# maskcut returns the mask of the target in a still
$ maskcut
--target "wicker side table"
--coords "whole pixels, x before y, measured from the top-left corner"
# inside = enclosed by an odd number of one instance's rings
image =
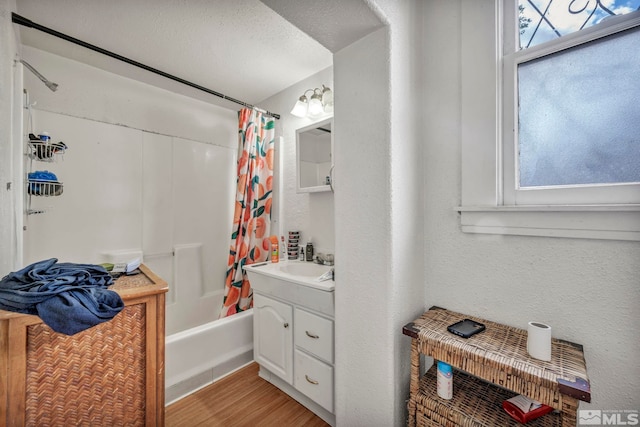
[[[119,293],[126,307],[113,319],[71,336],[58,333],[43,323],[39,317],[0,310],[0,427],[11,426],[133,426],[162,427],[164,423],[164,386],[165,294],[168,289],[166,283],[144,265],[140,265],[141,275],[120,277],[110,288]]]
[[[483,426],[508,425],[512,420],[504,418],[501,401],[517,394],[522,394],[560,411],[560,415],[548,415],[538,419],[534,425],[576,426],[578,400],[589,402],[591,397],[582,346],[558,339],[552,339],[552,359],[549,363],[531,358],[526,351],[527,331],[454,312],[438,307],[432,307],[418,319],[404,326],[403,333],[412,338],[410,394],[408,405],[408,426]],[[445,362],[457,369],[472,375],[454,372],[454,399],[447,401],[439,398],[435,392],[434,373],[429,371],[422,379],[420,373],[420,353]],[[485,324],[487,330],[468,339],[461,338],[448,332],[447,326],[465,318],[469,318]]]

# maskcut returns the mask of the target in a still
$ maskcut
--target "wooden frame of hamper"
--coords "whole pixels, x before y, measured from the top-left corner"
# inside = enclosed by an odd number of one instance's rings
[[[121,277],[109,288],[120,294],[126,307],[113,319],[71,336],[57,333],[43,323],[39,317],[0,310],[0,426],[114,426],[119,425],[142,426],[164,426],[165,294],[168,290],[167,283],[145,266],[140,265],[141,274]]]

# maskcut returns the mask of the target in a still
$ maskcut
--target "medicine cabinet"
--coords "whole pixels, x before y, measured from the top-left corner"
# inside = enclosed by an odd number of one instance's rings
[[[297,193],[332,191],[332,149],[333,145],[332,130],[332,117],[296,130],[296,165]]]

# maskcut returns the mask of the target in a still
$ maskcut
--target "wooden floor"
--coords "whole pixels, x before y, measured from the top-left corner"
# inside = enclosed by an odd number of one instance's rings
[[[258,367],[257,363],[252,364],[172,404],[166,408],[165,423],[167,427],[227,426],[239,427],[243,426],[314,427],[326,427],[328,424],[276,387],[258,376]]]

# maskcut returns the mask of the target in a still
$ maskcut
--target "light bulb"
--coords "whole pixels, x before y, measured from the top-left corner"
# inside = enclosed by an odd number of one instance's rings
[[[322,103],[324,107],[324,111],[325,113],[329,113],[333,112],[333,93],[330,89],[323,85],[322,96]]]
[[[322,98],[320,94],[316,93],[314,93],[311,97],[311,98],[309,102],[309,107],[308,111],[311,116],[316,116],[322,113],[323,111]]]
[[[306,116],[309,104],[308,104],[306,96],[302,95],[296,103],[291,111],[291,114],[298,117],[302,117],[301,118]]]

